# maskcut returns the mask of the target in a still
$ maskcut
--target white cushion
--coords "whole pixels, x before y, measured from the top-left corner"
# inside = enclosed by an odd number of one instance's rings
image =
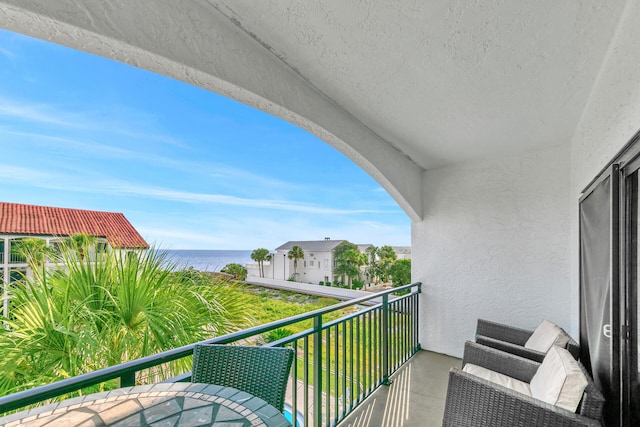
[[[476,376],[508,388],[514,391],[519,392],[528,396],[531,396],[530,386],[526,383],[497,372],[485,368],[474,364],[467,363],[462,370]]]
[[[524,347],[545,353],[554,345],[565,346],[569,339],[568,335],[559,327],[552,322],[547,320],[543,320],[530,337],[525,344]]]
[[[587,380],[582,371],[578,363],[566,349],[554,345],[547,353],[542,363],[533,377],[530,383],[531,396],[551,404],[553,404],[573,412],[575,412],[587,385]]]
[[[554,346],[558,346],[562,348],[566,348],[566,346],[570,339],[570,337],[563,329],[558,327],[560,329],[560,333],[557,337],[553,344]]]

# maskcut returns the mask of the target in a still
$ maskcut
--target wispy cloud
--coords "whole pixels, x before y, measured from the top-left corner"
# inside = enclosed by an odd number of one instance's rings
[[[409,245],[410,241],[407,235],[408,219],[390,224],[385,222],[367,221],[331,221],[320,223],[310,216],[289,216],[285,222],[275,217],[263,216],[258,217],[242,216],[231,218],[218,218],[214,221],[194,218],[185,222],[168,221],[159,215],[152,218],[145,214],[135,226],[150,243],[156,243],[156,247],[175,249],[217,248],[234,249],[251,249],[262,247],[272,250],[289,240],[320,240],[326,237],[337,239],[346,239],[354,243],[369,243],[379,246],[388,244],[393,245]],[[176,242],[169,246],[162,242]],[[252,227],[246,227],[249,222]]]
[[[162,200],[170,200],[188,203],[249,207],[257,209],[271,209],[312,214],[327,215],[347,215],[373,213],[385,213],[386,211],[366,209],[338,209],[291,201],[253,198],[246,198],[229,195],[188,192],[159,187],[133,185],[123,182],[112,182],[102,187],[105,192],[111,192],[115,194],[128,194]]]
[[[132,149],[74,137],[54,136],[41,132],[29,132],[10,129],[0,126],[0,134],[17,136],[44,143],[57,145],[61,151],[80,152],[87,154],[87,158],[114,159],[123,159],[151,165],[157,168],[164,168],[180,172],[199,173],[210,178],[225,181],[246,187],[246,183],[259,187],[292,191],[301,187],[300,185],[265,175],[229,166],[224,164],[207,161],[199,161],[180,159],[170,156],[163,156],[152,152]]]
[[[88,182],[75,176],[32,169],[5,164],[0,166],[0,177],[6,182],[11,182],[53,190],[83,192],[89,192],[93,194],[116,195],[130,195],[143,198],[192,204],[203,204],[245,207],[322,215],[344,215],[393,213],[390,211],[367,209],[340,209],[293,201],[269,199],[239,197],[233,195],[192,192],[183,191],[157,186],[141,185],[127,181],[115,180],[97,180]]]
[[[10,51],[1,47],[0,48],[0,55],[4,56],[11,60],[16,56]]]
[[[186,231],[174,226],[171,228],[166,227],[160,228],[152,228],[143,225],[137,227],[137,231],[142,235],[152,239],[148,243],[158,248],[175,249],[163,243],[164,241],[180,242],[184,245],[185,242],[190,242],[185,247],[190,248],[205,247],[203,248],[222,247],[230,247],[225,245],[229,242],[226,238],[220,238],[213,234],[202,233],[202,231],[190,230]]]
[[[0,132],[9,135],[19,136],[30,139],[32,141],[38,141],[50,145],[57,145],[60,150],[71,152],[81,152],[87,154],[87,158],[120,159],[147,160],[152,163],[175,164],[180,164],[170,158],[161,156],[146,152],[140,152],[112,144],[107,144],[101,143],[95,140],[85,139],[74,135],[70,136],[56,136],[43,132],[31,132],[11,129],[5,126],[0,128]]]
[[[71,109],[61,104],[45,103],[0,96],[0,115],[6,122],[17,121],[24,121],[29,122],[33,125],[48,125],[70,130],[82,130],[103,135],[119,135],[123,140],[132,141],[145,141],[163,144],[185,149],[188,145],[181,140],[149,128],[149,123],[156,119],[150,114],[120,105],[116,108],[106,105],[102,105],[97,108],[89,106],[75,106],[75,109]]]
[[[68,127],[83,127],[80,122],[74,120],[70,117],[66,117],[62,114],[57,114],[51,105],[40,103],[22,103],[6,98],[0,98],[0,115],[4,120],[11,121],[15,120],[26,121],[34,123],[54,125]]]

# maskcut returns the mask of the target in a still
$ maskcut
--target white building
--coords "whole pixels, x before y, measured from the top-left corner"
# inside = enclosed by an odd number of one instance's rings
[[[333,275],[334,261],[333,250],[341,243],[346,240],[335,240],[325,239],[317,241],[289,241],[275,249],[275,252],[271,254],[271,261],[264,264],[264,277],[268,278],[286,280],[293,278],[297,282],[316,284],[330,282],[334,280]],[[304,251],[304,258],[297,260],[297,268],[294,268],[294,260],[288,257],[289,252],[294,246],[298,246]],[[248,276],[260,276],[257,264],[247,264]],[[359,251],[364,252],[370,245],[358,245]]]
[[[409,246],[392,246],[393,249],[396,254],[398,260],[403,259],[411,259],[411,247]]]
[[[333,271],[335,266],[334,249],[346,240],[331,240],[326,238],[319,241],[289,241],[277,248],[271,255],[271,261],[264,263],[264,277],[269,278],[286,280],[294,278],[294,261],[288,258],[289,251],[295,246],[299,246],[304,251],[304,258],[299,260],[296,271],[295,281],[316,284],[336,281]],[[398,259],[411,259],[410,247],[396,246],[394,250]],[[246,265],[248,276],[260,277],[258,263]],[[372,244],[356,244],[360,252],[366,254]],[[367,266],[362,266],[363,271]]]
[[[85,234],[96,238],[98,245],[102,244],[109,248],[122,251],[148,249],[149,245],[125,217],[122,213],[95,211],[0,202],[0,279],[4,284],[8,284],[15,280],[19,280],[28,270],[27,260],[12,251],[12,245],[26,238],[36,238],[44,240],[47,246],[54,246],[64,239],[75,234]]]

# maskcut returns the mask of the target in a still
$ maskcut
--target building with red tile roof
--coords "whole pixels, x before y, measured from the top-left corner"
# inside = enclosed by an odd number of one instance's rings
[[[8,315],[7,284],[20,280],[24,274],[29,274],[29,267],[26,259],[19,255],[12,254],[11,247],[14,243],[26,238],[39,238],[45,240],[48,246],[54,246],[61,240],[73,235],[82,234],[96,237],[99,244],[107,244],[115,250],[127,252],[145,250],[149,248],[148,244],[126,218],[122,213],[106,212],[74,209],[0,202],[0,282],[5,284],[3,294],[2,310],[4,315]]]
[[[11,203],[0,202],[0,235],[16,235],[33,237],[40,236],[68,236],[76,234],[84,234],[106,239],[112,248],[124,249],[128,248],[137,249],[145,249],[150,248],[148,244],[126,218],[122,213],[106,212]]]

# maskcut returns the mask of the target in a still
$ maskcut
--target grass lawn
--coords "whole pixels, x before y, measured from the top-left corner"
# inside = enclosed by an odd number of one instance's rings
[[[333,305],[339,303],[337,299],[307,295],[289,291],[279,290],[250,285],[245,285],[242,289],[246,291],[246,296],[248,304],[251,308],[251,314],[256,320],[255,325],[260,325]],[[309,320],[285,327],[295,333],[310,328],[313,324],[313,319]],[[323,316],[323,322],[336,319],[345,313],[340,310]]]

